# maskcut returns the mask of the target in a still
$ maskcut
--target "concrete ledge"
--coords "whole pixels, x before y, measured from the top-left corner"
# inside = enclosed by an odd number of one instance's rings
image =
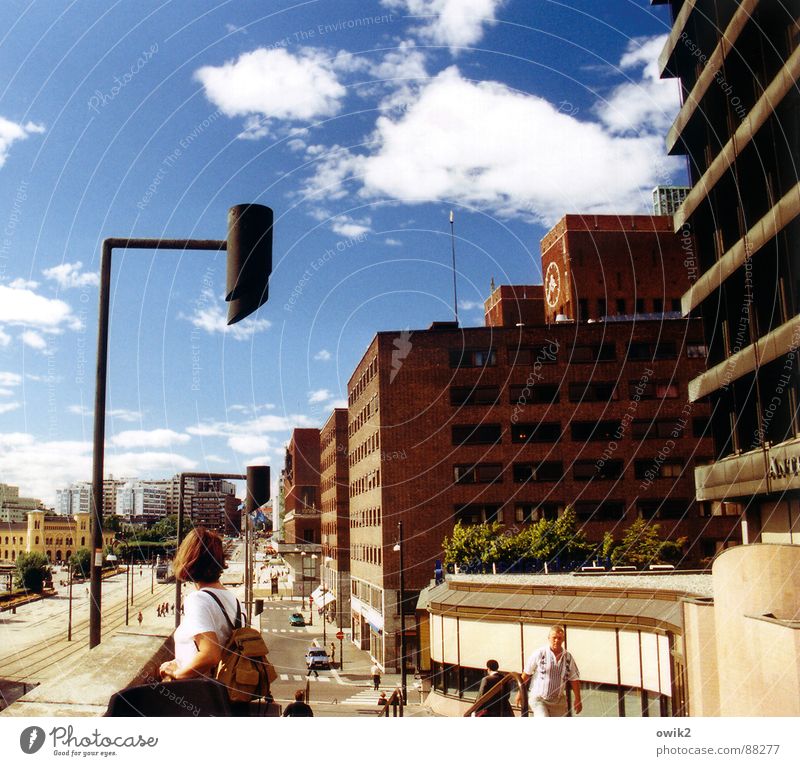
[[[174,647],[171,634],[125,632],[111,636],[98,646],[84,654],[58,678],[41,684],[1,712],[0,716],[22,717],[39,716],[71,716],[80,717],[103,716],[112,694],[133,685],[152,682],[158,679],[159,663],[174,658]]]

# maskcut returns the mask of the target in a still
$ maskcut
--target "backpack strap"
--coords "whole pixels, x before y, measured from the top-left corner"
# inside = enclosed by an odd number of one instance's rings
[[[204,592],[211,596],[220,608],[231,631],[241,628],[241,606],[238,600],[236,600],[237,608],[235,622],[232,623],[228,614],[220,599],[209,589],[201,589],[200,592]]]

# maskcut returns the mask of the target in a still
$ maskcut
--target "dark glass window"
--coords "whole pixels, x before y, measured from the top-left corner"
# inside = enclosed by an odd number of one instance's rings
[[[558,403],[560,399],[558,386],[554,384],[543,384],[537,383],[531,386],[514,384],[509,387],[509,400],[511,404],[526,403],[539,403],[543,404]]]
[[[671,341],[663,341],[657,344],[645,342],[631,342],[628,351],[628,355],[630,360],[672,359],[676,358],[676,350],[675,343]]]
[[[503,522],[502,512],[499,504],[468,504],[456,506],[455,511],[455,520],[467,525],[475,525],[483,523],[488,523],[496,521]]]
[[[655,419],[657,420],[635,420],[632,425],[631,434],[634,439],[675,438],[683,435],[683,429],[678,429],[674,420]]]
[[[502,480],[502,464],[496,464],[482,463],[484,464],[466,465],[458,465],[454,466],[454,482],[461,484],[466,484],[489,483]]]
[[[604,421],[581,421],[572,423],[571,428],[571,436],[573,441],[593,441],[610,440],[619,438],[621,430],[621,426],[620,421],[615,420],[611,421]]]
[[[561,425],[557,422],[541,422],[537,423],[520,423],[511,426],[511,437],[512,443],[552,443],[558,441],[561,435]]]
[[[501,441],[502,429],[501,424],[483,424],[475,425],[471,424],[469,425],[460,425],[452,426],[452,444],[457,445],[492,444]]]
[[[657,478],[676,478],[680,477],[685,467],[685,463],[680,460],[666,460],[659,463],[656,457],[648,460],[636,460],[634,466],[635,478],[653,480]]]
[[[570,357],[570,361],[577,363],[592,363],[600,361],[613,361],[616,356],[614,343],[609,344],[591,345],[576,345],[572,350]]]
[[[711,436],[712,434],[710,428],[710,419],[707,417],[695,417],[692,421],[692,433],[694,438],[701,438],[705,436]]]
[[[574,503],[574,507],[577,518],[582,521],[603,521],[620,520],[624,518],[625,514],[625,505],[623,501],[610,500],[603,502],[599,502],[582,501]]]
[[[688,499],[673,499],[639,501],[638,506],[639,514],[644,519],[680,519],[686,514],[688,509],[693,501]]]
[[[617,399],[616,388],[614,382],[591,382],[587,383],[573,383],[569,384],[569,400],[572,402],[605,402],[612,401]]]
[[[475,349],[477,348],[459,348],[457,349],[450,349],[449,354],[450,366],[456,368],[481,367],[492,366],[496,366],[496,353],[493,349],[487,348]]]
[[[679,395],[678,383],[674,381],[629,381],[629,394],[632,399],[637,395],[641,399],[676,399]]]
[[[616,302],[617,315],[626,315],[626,303],[625,299],[617,299]]]
[[[621,478],[623,471],[623,461],[619,460],[611,460],[600,463],[600,461],[576,461],[573,465],[573,476],[576,481],[590,481],[595,479],[610,480],[615,480]]]
[[[555,363],[557,359],[558,347],[554,342],[550,344],[531,346],[510,346],[507,348],[508,360],[511,365],[519,365],[532,366],[536,364],[548,364]]]
[[[496,403],[500,395],[500,390],[499,386],[480,386],[468,387],[450,387],[450,398],[451,404],[455,406],[474,405],[492,405]]]
[[[513,463],[513,480],[517,483],[524,483],[530,481],[559,481],[563,476],[563,463],[560,461],[545,461],[537,463]]]

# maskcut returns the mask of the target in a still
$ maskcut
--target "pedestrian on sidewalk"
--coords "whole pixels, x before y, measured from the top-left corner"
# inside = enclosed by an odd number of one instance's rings
[[[380,696],[377,702],[378,706],[384,706],[388,705],[388,701],[386,697],[386,693],[385,692],[381,692]]]
[[[503,684],[503,689],[476,714],[480,716],[491,717],[513,717],[513,713],[509,699],[509,687],[507,683],[503,682],[504,674],[499,671],[499,663],[493,659],[489,659],[486,664],[486,674],[481,681],[478,693],[479,698],[499,684]]]
[[[295,701],[287,705],[283,713],[283,717],[313,717],[313,713],[312,709],[304,700],[305,695],[303,690],[297,690],[294,695]]]
[[[374,688],[375,691],[379,690],[380,683],[381,679],[381,669],[376,662],[371,668],[371,672]]]
[[[143,615],[141,611],[139,611],[138,614],[138,622],[140,627],[143,621]]]
[[[330,646],[330,650],[331,664],[333,667],[335,664],[336,652],[335,642],[331,642]]]

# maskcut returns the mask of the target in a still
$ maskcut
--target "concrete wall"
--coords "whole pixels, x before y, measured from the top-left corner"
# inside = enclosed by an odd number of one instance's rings
[[[800,643],[800,584],[800,546],[760,544],[728,549],[713,564],[715,595],[717,661],[719,668],[720,714],[724,716],[800,716],[800,673],[798,666]],[[793,625],[782,621],[796,621]]]
[[[719,676],[717,663],[715,613],[714,604],[710,600],[706,602],[689,601],[684,603],[684,617],[686,666],[689,706],[689,714],[693,716],[713,717],[720,715]]]

